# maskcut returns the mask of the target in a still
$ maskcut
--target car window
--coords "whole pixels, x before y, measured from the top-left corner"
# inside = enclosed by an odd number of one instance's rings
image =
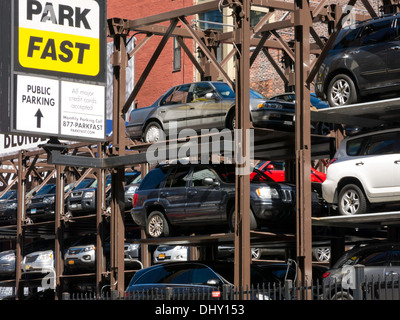
[[[204,178],[211,178],[217,181],[218,181],[217,178],[216,174],[209,168],[205,167],[201,167],[197,166],[199,167],[195,167],[191,181],[191,186],[194,187],[200,186],[204,186],[202,182]]]
[[[371,155],[392,154],[398,152],[397,147],[397,134],[398,133],[394,132],[393,133],[389,133],[371,136],[366,145],[365,149],[363,153],[365,155]]]
[[[338,43],[333,46],[333,50],[340,49],[350,47],[358,45],[359,42],[357,37],[360,31],[360,28],[356,28],[354,29],[350,28],[346,28],[341,30],[337,38],[339,40]]]
[[[225,83],[221,82],[217,82],[213,83],[214,86],[220,95],[224,98],[235,98],[235,94],[229,85]]]
[[[147,272],[138,279],[135,283],[136,284],[162,283],[181,284],[206,284],[208,280],[213,279],[220,279],[211,269],[206,266],[198,265],[185,265],[174,265],[170,266],[166,265],[159,268],[154,269]]]
[[[165,187],[165,188],[184,187],[185,187],[189,176],[189,171],[190,167],[180,167],[173,170],[166,180]]]
[[[186,103],[187,102],[189,87],[190,89],[190,84],[184,84],[186,85],[177,86],[171,93],[167,94],[167,96],[161,100],[160,105],[169,105]]]
[[[195,102],[207,100],[204,96],[208,93],[214,93],[215,91],[213,87],[207,82],[202,82],[204,83],[199,83],[195,84],[194,90],[193,90],[191,98],[190,99],[189,98],[190,102]]]
[[[252,89],[250,89],[250,98],[262,99],[266,99],[267,98],[260,93]]]
[[[156,168],[150,171],[145,177],[141,183],[139,187],[139,190],[146,190],[155,189],[159,188],[165,177],[168,172],[168,168],[164,168],[162,167],[160,168]]]
[[[218,175],[223,182],[230,183],[234,183],[236,178],[235,169],[236,171],[235,166],[234,164],[213,164],[212,167]]]
[[[358,139],[349,140],[346,145],[346,151],[347,155],[352,156],[356,156],[360,155],[363,143],[366,140],[362,138],[360,138]]]
[[[361,39],[361,43],[362,45],[366,45],[384,42],[389,40],[390,38],[391,33],[392,29],[391,28],[392,20],[385,20],[378,22],[369,24],[365,26],[360,35]]]

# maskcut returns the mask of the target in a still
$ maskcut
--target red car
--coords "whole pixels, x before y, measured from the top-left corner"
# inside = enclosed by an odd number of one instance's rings
[[[265,161],[260,163],[253,169],[255,169],[250,175],[250,181],[260,181],[271,179],[276,182],[280,182],[285,181],[285,171],[283,162]],[[311,182],[317,182],[322,183],[326,178],[326,174],[311,168]]]

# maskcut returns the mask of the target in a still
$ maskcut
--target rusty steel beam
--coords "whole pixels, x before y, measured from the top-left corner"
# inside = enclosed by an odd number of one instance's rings
[[[175,19],[171,21],[171,23],[167,31],[161,40],[155,51],[143,72],[141,76],[137,82],[132,92],[123,106],[120,113],[124,114],[128,111],[129,107],[133,102],[137,95],[140,89],[143,85],[154,65],[165,46],[177,24],[179,20]]]
[[[135,20],[125,21],[124,26],[127,29],[133,29],[144,26],[155,24],[167,21],[180,17],[184,17],[198,14],[206,12],[213,11],[218,9],[219,0],[212,1],[184,8],[166,12],[144,18],[140,18]]]
[[[310,125],[310,86],[305,80],[308,74],[310,62],[310,29],[312,23],[308,1],[304,0],[296,0],[294,13],[295,29],[295,94],[296,98],[295,103],[295,113],[296,117],[295,126],[296,180],[296,248],[299,271],[299,275],[298,279],[303,285],[312,281],[312,245],[311,196],[311,179],[310,175],[311,165],[311,148]],[[308,298],[311,298],[311,294],[307,294]]]
[[[55,277],[54,281],[56,292],[55,299],[57,300],[61,299],[61,276],[63,272],[64,261],[63,260],[62,249],[63,235],[61,222],[61,218],[64,213],[64,195],[63,197],[64,189],[64,167],[60,165],[57,165],[56,168],[57,175],[56,180],[56,186],[55,209],[55,219],[54,230],[55,234],[54,255],[54,265]]]
[[[251,286],[250,275],[251,252],[250,243],[250,178],[247,166],[250,166],[250,137],[247,135],[250,130],[250,109],[249,105],[250,97],[250,15],[251,0],[241,0],[233,9],[235,16],[235,21],[236,37],[235,41],[237,49],[236,58],[236,107],[235,111],[237,132],[241,137],[240,142],[236,134],[235,137],[236,175],[235,181],[236,185],[235,202],[235,250],[234,259],[235,263],[234,278],[235,285],[245,290]]]

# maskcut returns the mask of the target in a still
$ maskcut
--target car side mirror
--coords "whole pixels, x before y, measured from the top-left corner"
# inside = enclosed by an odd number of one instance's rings
[[[213,178],[205,178],[202,180],[202,184],[206,186],[219,186],[219,182],[214,180]]]
[[[218,96],[214,93],[212,92],[207,93],[205,94],[205,98],[208,100],[213,100],[211,99],[218,100]]]

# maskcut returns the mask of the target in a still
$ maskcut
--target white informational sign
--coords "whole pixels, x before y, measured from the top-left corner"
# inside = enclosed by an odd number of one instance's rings
[[[84,135],[85,137],[102,139],[104,135],[105,123],[105,87],[96,85],[85,84],[73,82],[61,81],[61,135],[73,135],[80,136]]]
[[[44,78],[18,75],[17,80],[17,86],[16,109],[17,119],[16,126],[17,130],[38,132],[39,133],[58,134],[59,130],[58,126],[59,116],[59,81]]]

